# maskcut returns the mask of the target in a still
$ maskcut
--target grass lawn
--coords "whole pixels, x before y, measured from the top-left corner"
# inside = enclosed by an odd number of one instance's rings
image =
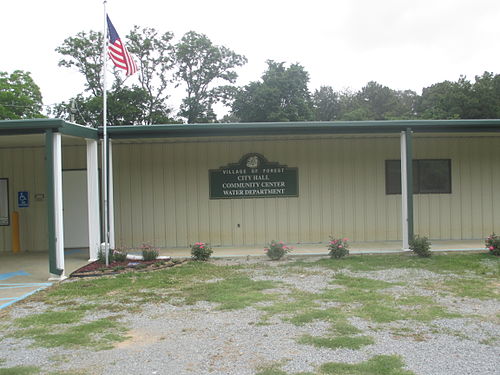
[[[435,254],[430,258],[420,258],[407,254],[385,255],[359,255],[338,259],[323,258],[318,260],[299,258],[279,262],[242,260],[230,266],[224,262],[189,262],[180,266],[147,273],[126,273],[111,277],[67,281],[38,293],[27,300],[0,314],[0,328],[6,332],[4,339],[0,338],[0,347],[5,338],[17,340],[24,339],[33,347],[75,349],[93,351],[107,350],[128,339],[128,330],[121,318],[130,314],[140,314],[146,304],[168,304],[178,306],[194,306],[201,301],[211,302],[216,310],[232,312],[251,307],[259,311],[259,320],[255,324],[266,326],[282,322],[300,328],[320,321],[328,327],[323,335],[298,334],[295,338],[297,345],[305,345],[312,348],[360,350],[376,343],[371,333],[384,329],[399,337],[426,340],[422,333],[408,328],[398,328],[390,325],[396,322],[410,321],[425,325],[429,331],[438,332],[433,322],[439,319],[470,317],[479,321],[488,321],[499,324],[500,316],[479,311],[472,314],[459,310],[460,302],[453,306],[453,301],[500,301],[500,259],[483,253],[455,254]],[[397,355],[377,355],[365,361],[354,364],[327,362],[315,367],[313,372],[299,373],[285,371],[288,359],[254,368],[257,375],[354,374],[367,375],[371,374],[406,375],[414,373],[405,368],[404,358]],[[0,374],[62,374],[67,372],[56,370],[61,357],[54,356],[55,370],[43,368],[37,363],[11,364],[0,350]],[[35,303],[38,307],[19,316],[13,313],[17,307],[29,306]],[[492,337],[483,340],[485,345],[498,345],[498,340]],[[464,335],[461,331],[450,334]]]

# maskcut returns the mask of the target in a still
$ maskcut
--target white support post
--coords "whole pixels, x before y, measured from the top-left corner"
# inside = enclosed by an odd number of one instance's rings
[[[401,216],[402,224],[402,231],[403,245],[402,243],[403,250],[409,250],[408,223],[408,191],[407,166],[406,162],[407,158],[406,132],[402,130],[400,138],[401,160],[401,195],[402,217]]]
[[[113,141],[109,140],[108,153],[108,158],[109,162],[108,167],[108,175],[109,173],[108,182],[108,192],[109,190],[108,196],[109,200],[108,204],[109,210],[108,214],[109,216],[109,241],[110,249],[115,249],[115,236],[114,213],[114,195],[113,172],[113,159],[112,146],[112,142]]]
[[[89,239],[89,261],[93,261],[97,260],[101,241],[100,236],[100,209],[99,201],[98,152],[98,140],[86,139],[87,147],[87,183],[88,205],[88,217]]]
[[[54,205],[55,227],[55,237],[56,241],[55,245],[56,249],[56,265],[58,269],[63,270],[62,275],[53,275],[52,273],[51,279],[56,280],[61,280],[67,278],[64,274],[65,263],[64,250],[64,236],[63,213],[63,203],[62,180],[62,152],[61,133],[57,132],[53,134],[53,164],[54,186]]]

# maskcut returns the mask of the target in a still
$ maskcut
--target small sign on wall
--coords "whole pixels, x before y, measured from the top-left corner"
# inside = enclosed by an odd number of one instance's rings
[[[28,208],[29,206],[29,192],[27,191],[19,191],[18,194],[18,207],[21,208]]]

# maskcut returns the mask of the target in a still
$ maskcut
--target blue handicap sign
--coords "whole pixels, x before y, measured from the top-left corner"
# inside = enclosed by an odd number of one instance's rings
[[[27,191],[19,191],[18,194],[18,207],[20,208],[24,208],[29,207],[29,192]]]

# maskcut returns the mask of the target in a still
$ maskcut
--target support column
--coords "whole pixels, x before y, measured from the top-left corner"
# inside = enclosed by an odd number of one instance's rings
[[[88,204],[89,251],[89,261],[93,261],[97,260],[101,241],[100,236],[100,226],[99,183],[99,179],[98,175],[99,171],[98,166],[98,140],[86,139],[87,147],[87,182]]]
[[[112,142],[110,138],[108,148],[108,174],[109,172],[108,181],[108,187],[109,191],[108,196],[109,200],[108,204],[109,210],[109,235],[110,249],[115,249],[115,237],[114,204],[114,195],[113,172],[113,161]]]
[[[413,168],[412,145],[412,133],[409,127],[406,131],[402,131],[400,140],[401,144],[401,173],[402,221],[403,250],[409,250],[409,242],[414,235],[413,222]]]
[[[63,220],[62,180],[62,158],[61,137],[61,133],[55,133],[51,130],[47,130],[46,135],[46,148],[45,146],[46,166],[47,196],[48,228],[49,248],[49,271],[51,275],[50,279],[59,280],[64,279],[64,243]]]

